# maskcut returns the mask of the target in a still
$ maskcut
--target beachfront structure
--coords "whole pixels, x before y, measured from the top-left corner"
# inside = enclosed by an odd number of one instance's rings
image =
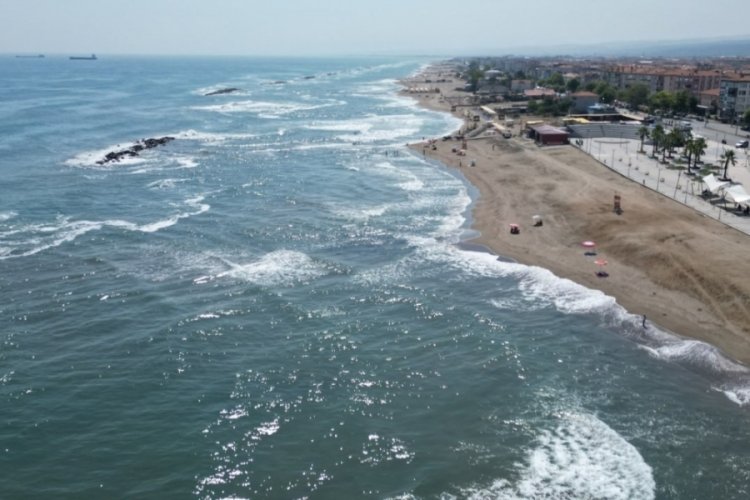
[[[557,96],[557,93],[553,89],[543,88],[535,88],[524,91],[524,96],[529,99],[542,99],[546,97],[551,97],[553,98]]]
[[[733,120],[741,117],[750,107],[750,75],[739,75],[723,79],[719,88],[719,115],[722,120]]]
[[[571,99],[571,113],[577,114],[582,113],[586,113],[589,107],[599,103],[599,96],[595,93],[587,91],[581,91],[570,94],[568,97]]]
[[[568,143],[569,133],[565,130],[545,124],[542,124],[529,127],[528,136],[533,139],[538,145],[562,145]]]

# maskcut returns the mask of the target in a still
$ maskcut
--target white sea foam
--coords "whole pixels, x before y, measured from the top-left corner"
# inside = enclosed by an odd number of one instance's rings
[[[749,369],[729,359],[716,347],[701,341],[689,339],[681,339],[678,338],[669,340],[666,344],[656,347],[643,346],[647,351],[656,358],[664,360],[685,362],[699,366],[716,374],[743,374],[750,373]]]
[[[165,189],[171,189],[175,187],[179,183],[187,182],[189,179],[167,178],[165,179],[161,179],[147,184],[147,187],[154,189],[158,189],[162,190]]]
[[[488,487],[467,488],[463,494],[472,499],[494,499],[589,498],[604,498],[612,500],[628,500],[633,499],[646,500],[655,498],[656,485],[652,469],[644,460],[637,449],[611,428],[591,414],[565,414],[556,430],[544,432],[538,439],[536,447],[529,452],[525,464],[519,466],[519,478],[513,482],[501,478]]]
[[[336,132],[349,132],[337,135],[336,139],[350,143],[392,142],[399,138],[412,137],[420,131],[424,123],[424,118],[416,114],[380,115],[371,114],[361,118],[337,121],[317,121],[305,127],[311,130],[318,130]]]
[[[125,166],[129,166],[141,164],[151,161],[148,157],[150,150],[144,150],[137,156],[132,157],[128,156],[124,156],[117,161],[108,162],[103,164],[96,163],[102,161],[109,152],[118,151],[132,147],[136,143],[129,143],[123,146],[119,144],[100,149],[87,151],[78,154],[64,162],[66,165],[74,167],[92,167],[104,169],[108,169]]]
[[[236,101],[215,105],[199,106],[192,109],[212,112],[227,113],[252,113],[262,117],[277,117],[301,111],[305,111],[340,105],[342,105],[342,101],[331,101],[320,103],[280,102],[257,101],[251,100],[245,100],[241,101]]]
[[[193,141],[200,141],[206,143],[223,143],[232,140],[244,140],[257,137],[257,134],[247,133],[217,133],[198,131],[192,129],[180,131],[172,135],[178,139]]]
[[[307,255],[301,252],[288,250],[278,250],[267,254],[255,261],[245,264],[238,264],[227,261],[226,262],[232,269],[221,273],[217,277],[226,276],[247,281],[264,286],[290,286],[300,282],[306,282],[322,276],[328,273],[328,269],[326,265],[315,261]]]
[[[8,221],[9,220],[14,218],[18,215],[17,212],[13,211],[7,211],[5,212],[0,212],[0,222]]]
[[[139,232],[152,233],[176,224],[179,220],[203,213],[210,209],[210,205],[203,203],[204,196],[197,196],[184,201],[185,206],[191,210],[179,212],[167,218],[140,225],[126,220],[112,219],[99,221],[79,220],[72,220],[68,217],[58,217],[54,222],[26,224],[6,231],[0,231],[0,260],[30,256],[75,240],[75,239],[92,231],[97,231],[107,227]]]

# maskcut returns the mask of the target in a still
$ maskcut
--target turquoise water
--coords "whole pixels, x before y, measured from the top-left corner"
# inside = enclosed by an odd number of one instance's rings
[[[457,128],[452,117],[419,109],[410,100],[398,97],[396,80],[417,70],[427,61],[396,59],[295,60],[291,59],[103,58],[97,61],[0,59],[0,397],[0,498],[612,498],[747,498],[750,494],[750,425],[746,371],[710,347],[642,325],[610,298],[536,268],[508,262],[460,244],[472,234],[467,222],[476,192],[455,173],[409,152],[403,144]],[[168,135],[176,140],[122,162],[98,165],[104,154],[144,138]],[[204,96],[223,87],[239,87],[237,93]]]

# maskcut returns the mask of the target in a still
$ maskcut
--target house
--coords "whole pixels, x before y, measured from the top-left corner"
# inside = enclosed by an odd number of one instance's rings
[[[525,79],[521,79],[515,80],[514,78],[511,82],[511,91],[515,93],[521,93],[527,90],[533,89],[534,85],[532,80]]]
[[[571,100],[571,112],[575,114],[586,113],[588,108],[599,103],[599,97],[596,93],[585,91],[580,91],[571,94],[568,96]]]
[[[535,89],[524,90],[524,96],[528,99],[542,99],[546,97],[551,97],[553,98],[557,96],[557,94],[553,89],[543,88],[533,88]]]
[[[569,133],[565,130],[545,124],[528,127],[529,129],[528,136],[533,139],[540,145],[561,145],[569,143]]]

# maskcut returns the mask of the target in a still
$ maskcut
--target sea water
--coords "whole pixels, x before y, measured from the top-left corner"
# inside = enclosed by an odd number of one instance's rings
[[[455,172],[409,151],[404,143],[451,132],[460,124],[448,115],[427,111],[398,95],[397,80],[418,70],[427,60],[368,58],[335,60],[101,57],[98,61],[70,61],[62,57],[28,60],[5,57],[0,63],[0,498],[565,498],[569,499],[746,498],[750,495],[750,425],[746,370],[706,344],[685,340],[649,325],[646,329],[611,298],[537,268],[520,265],[461,244],[472,235],[468,221],[476,192]],[[99,163],[107,152],[127,148],[143,138],[174,136],[175,140],[119,162]],[[229,86],[238,92],[204,95]]]

